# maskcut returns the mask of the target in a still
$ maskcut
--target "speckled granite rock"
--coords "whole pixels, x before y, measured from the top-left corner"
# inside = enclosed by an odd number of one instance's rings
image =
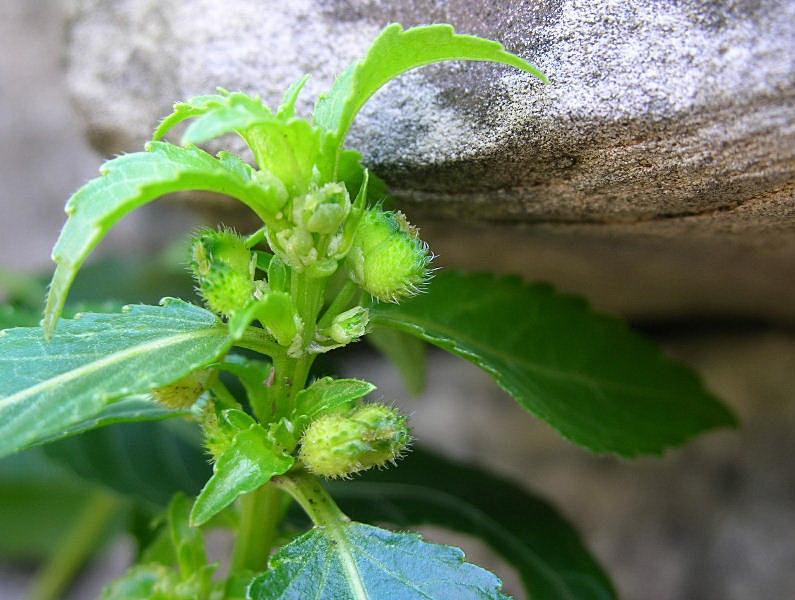
[[[506,67],[480,64],[440,65],[409,74],[377,95],[354,129],[351,143],[363,148],[370,164],[388,180],[414,218],[531,225],[521,232],[495,229],[490,236],[518,241],[511,263],[529,277],[559,270],[528,255],[549,239],[565,263],[594,264],[599,280],[579,279],[574,291],[597,290],[597,302],[610,309],[643,315],[650,305],[631,305],[624,298],[644,296],[663,312],[741,313],[795,319],[795,4],[788,0],[681,1],[543,0],[517,2],[296,0],[291,2],[184,0],[79,0],[72,19],[68,57],[69,86],[94,145],[107,153],[138,148],[173,101],[220,86],[260,93],[274,104],[287,84],[305,72],[314,73],[301,107],[308,112],[313,98],[345,64],[362,53],[378,30],[389,21],[413,24],[448,21],[462,31],[500,39],[511,50],[539,64],[553,79],[548,87]],[[471,247],[454,228],[444,226],[442,243],[467,264],[460,247]]]

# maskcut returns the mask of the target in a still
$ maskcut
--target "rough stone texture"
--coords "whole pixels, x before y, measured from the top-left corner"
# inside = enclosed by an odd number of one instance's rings
[[[297,0],[290,2],[186,0],[81,0],[74,9],[68,52],[69,85],[94,146],[107,153],[138,148],[173,101],[219,86],[259,93],[274,104],[288,83],[307,71],[313,74],[301,107],[305,110],[343,66],[362,53],[379,28],[391,21],[413,24],[447,21],[462,31],[500,39],[511,50],[534,61],[550,75],[553,84],[545,87],[526,75],[501,66],[460,64],[434,66],[408,75],[376,96],[354,129],[351,141],[389,182],[412,216],[424,223],[436,218],[494,224],[484,235],[500,243],[491,254],[531,277],[542,275],[575,291],[594,292],[600,306],[634,315],[718,313],[795,319],[795,7],[789,0],[678,1],[544,0],[518,2]],[[477,252],[463,252],[469,232],[447,224],[436,228],[442,261],[466,265],[478,262]],[[574,263],[592,274],[571,286],[565,267]],[[539,250],[558,257],[560,265],[539,262],[532,255]],[[517,232],[504,223],[531,224]]]

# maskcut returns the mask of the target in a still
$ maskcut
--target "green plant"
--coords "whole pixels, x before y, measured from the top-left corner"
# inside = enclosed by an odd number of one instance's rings
[[[615,598],[613,587],[566,523],[542,502],[497,478],[417,451],[394,469],[380,471],[411,451],[408,421],[396,408],[363,400],[376,388],[366,381],[310,376],[316,356],[370,335],[400,363],[414,387],[421,387],[422,339],[485,368],[520,404],[584,448],[627,456],[660,452],[710,428],[734,424],[733,416],[690,373],[617,321],[591,312],[583,302],[515,279],[445,272],[430,277],[431,253],[402,213],[385,210],[386,186],[362,166],[359,153],[343,148],[347,133],[359,110],[380,87],[409,69],[444,60],[466,59],[506,63],[546,80],[538,69],[491,41],[456,34],[446,25],[407,29],[392,24],[377,38],[367,56],[347,69],[318,101],[311,121],[295,116],[295,106],[305,78],[291,87],[275,113],[254,96],[225,91],[179,103],[158,128],[146,151],[117,157],[68,201],[66,224],[52,255],[56,263],[42,326],[9,329],[0,333],[0,455],[44,445],[46,454],[90,480],[134,499],[129,515],[149,515],[165,509],[153,529],[131,519],[141,546],[138,564],[104,591],[105,599],[238,598],[505,598],[499,578],[463,560],[461,551],[353,520],[347,516],[405,526],[431,522],[480,536],[517,569],[532,598]],[[246,237],[226,229],[198,231],[192,239],[190,267],[205,308],[178,299],[61,319],[68,292],[85,259],[120,218],[161,195],[180,190],[208,190],[236,198],[250,208],[264,225]],[[114,496],[102,490],[64,544],[63,557],[76,539],[81,550],[113,512]],[[229,573],[221,578],[205,550],[203,532],[214,527],[229,529],[236,539]],[[214,157],[195,146],[233,131],[247,141],[257,168],[226,152]],[[192,119],[177,146],[161,140],[176,124]],[[179,464],[179,478],[157,473],[176,456],[193,458]],[[197,450],[200,443],[211,460],[212,474],[206,474]],[[148,420],[166,422],[121,428],[104,426]],[[187,475],[206,480],[197,491]]]

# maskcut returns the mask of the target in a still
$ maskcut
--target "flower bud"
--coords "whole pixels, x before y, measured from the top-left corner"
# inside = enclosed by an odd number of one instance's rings
[[[152,395],[157,401],[174,410],[187,409],[195,403],[204,391],[209,377],[209,371],[205,370],[200,370],[191,373],[174,383],[151,391]]]
[[[335,317],[330,325],[317,331],[316,336],[317,341],[322,345],[327,345],[329,349],[351,343],[356,341],[366,333],[367,326],[369,322],[369,312],[367,308],[357,306],[340,314]]]
[[[358,409],[349,416],[337,413],[326,414],[310,424],[303,436],[299,456],[305,467],[311,472],[327,478],[347,477],[376,466],[380,467],[393,462],[402,455],[411,440],[406,418],[395,410],[384,405],[370,404]]]
[[[359,225],[354,243],[348,256],[348,263],[351,268],[351,276],[354,281],[374,297],[382,301],[396,302],[402,297],[413,295],[427,279],[432,258],[425,243],[419,239],[417,229],[411,226],[400,212],[388,212],[375,208],[366,212]]]
[[[295,226],[312,233],[325,234],[335,234],[350,212],[351,204],[346,187],[340,183],[329,183],[321,188],[310,192],[293,200],[292,211],[292,219]]]
[[[218,231],[206,229],[199,232],[193,240],[191,268],[198,285],[198,289],[210,309],[225,316],[230,316],[244,307],[254,294],[254,256],[245,245],[244,238],[229,230]]]

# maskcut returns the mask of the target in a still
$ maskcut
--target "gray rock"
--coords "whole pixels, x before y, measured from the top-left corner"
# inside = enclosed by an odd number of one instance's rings
[[[460,63],[434,66],[409,74],[377,94],[352,132],[351,144],[362,148],[370,165],[389,182],[413,218],[526,225],[523,230],[492,229],[490,238],[515,240],[515,252],[492,252],[490,267],[510,264],[529,277],[551,272],[552,281],[581,292],[595,289],[599,305],[632,314],[723,313],[795,319],[795,54],[795,3],[785,0],[591,2],[584,0],[542,0],[518,2],[298,0],[291,2],[184,0],[81,0],[73,15],[68,52],[70,88],[94,145],[108,154],[138,148],[174,101],[221,86],[258,93],[275,104],[286,86],[305,72],[313,75],[300,107],[306,115],[316,94],[329,86],[334,74],[363,52],[384,23],[451,22],[461,31],[499,39],[510,50],[539,64],[553,80],[547,87],[524,74],[503,66]],[[469,233],[447,225],[436,229],[453,265],[479,263],[478,251],[464,253]],[[573,277],[562,271],[573,263],[594,274],[567,286]],[[561,263],[540,263],[531,253],[541,248],[559,256]]]

